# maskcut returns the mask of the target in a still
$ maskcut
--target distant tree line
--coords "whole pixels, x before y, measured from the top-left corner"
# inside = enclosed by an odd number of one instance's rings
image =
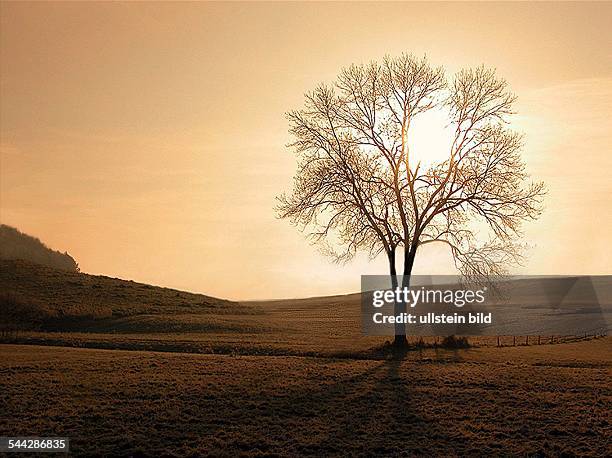
[[[39,239],[23,233],[15,228],[4,224],[0,226],[0,259],[21,259],[54,268],[72,272],[79,272],[79,267],[76,261],[67,253],[63,253],[51,249],[44,244]]]

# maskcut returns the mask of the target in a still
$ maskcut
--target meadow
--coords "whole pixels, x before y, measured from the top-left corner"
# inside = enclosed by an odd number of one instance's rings
[[[47,317],[33,329],[20,329],[4,336],[0,350],[0,436],[67,436],[73,453],[86,456],[326,456],[330,455],[373,456],[501,456],[607,456],[610,452],[612,389],[612,337],[547,340],[538,346],[507,335],[498,347],[494,337],[472,338],[470,349],[441,348],[432,337],[423,344],[413,337],[410,351],[398,359],[385,350],[385,337],[361,336],[359,295],[240,303],[112,278],[60,271],[19,261],[1,261],[0,288],[45,311]]]
[[[160,456],[293,456],[300,455],[407,456],[414,455],[471,456],[510,455],[537,456],[607,456],[611,431],[610,338],[573,343],[535,347],[478,348],[467,350],[428,350],[410,353],[404,360],[360,360],[310,357],[204,355],[11,345],[1,345],[0,435],[70,436],[72,452],[79,455]]]

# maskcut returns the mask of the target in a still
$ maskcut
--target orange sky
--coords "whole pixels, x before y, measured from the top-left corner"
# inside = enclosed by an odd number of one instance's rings
[[[536,274],[612,274],[610,255],[612,140],[612,3],[399,4],[83,3],[2,3],[0,7],[0,220],[75,256],[85,272],[105,274],[236,299],[302,296],[357,291],[360,273],[386,273],[384,258],[370,263],[363,257],[346,266],[336,266],[322,256],[287,222],[274,219],[274,196],[290,188],[296,160],[283,146],[289,141],[284,111],[301,106],[303,93],[322,81],[331,81],[342,66],[406,52],[423,54],[452,73],[462,66],[485,64],[498,69],[519,97],[515,127],[526,133],[525,159],[533,176],[548,182],[547,213],[527,228],[525,241],[533,245],[526,265],[517,272]],[[433,246],[420,252],[416,273],[452,273],[449,253]]]

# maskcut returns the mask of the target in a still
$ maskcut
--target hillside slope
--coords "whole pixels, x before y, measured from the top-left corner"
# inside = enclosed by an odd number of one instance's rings
[[[212,314],[247,313],[250,309],[237,303],[200,294],[196,294],[114,278],[60,270],[22,260],[0,260],[0,292],[12,294],[22,302],[38,305],[48,310],[60,320],[72,318],[105,319],[116,319],[136,316]]]

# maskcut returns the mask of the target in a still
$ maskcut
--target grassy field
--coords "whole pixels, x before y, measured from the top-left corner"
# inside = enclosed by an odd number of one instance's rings
[[[23,301],[51,311],[36,331],[28,330],[4,337],[0,346],[0,436],[70,436],[72,451],[83,456],[190,456],[403,455],[444,456],[455,455],[610,456],[611,416],[612,337],[557,344],[496,347],[494,337],[471,338],[471,349],[414,348],[401,359],[393,359],[383,350],[386,337],[362,337],[358,295],[276,301],[240,303],[112,278],[63,272],[18,261],[1,261],[0,291],[10,291]],[[506,337],[501,344],[512,345],[514,337]]]
[[[314,455],[464,455],[607,456],[610,452],[612,390],[610,386],[612,340],[608,338],[577,343],[536,347],[484,348],[456,351],[430,350],[410,353],[406,359],[385,361],[295,357],[204,355],[1,345],[0,435],[55,435],[71,437],[71,451],[85,455],[159,456]]]
[[[0,291],[11,291],[25,301],[43,305],[54,313],[35,331],[21,331],[3,342],[114,349],[167,351],[197,353],[372,358],[389,337],[363,337],[361,327],[360,294],[353,294],[336,296],[239,303],[201,295],[113,278],[60,271],[21,261],[0,261]],[[470,337],[472,345],[497,345],[496,336]],[[513,336],[501,337],[501,345],[514,345]],[[520,336],[515,340],[519,344],[525,343],[525,337]],[[426,343],[435,343],[434,338],[425,339]],[[546,335],[541,342],[550,342]],[[530,341],[536,344],[537,338]]]

